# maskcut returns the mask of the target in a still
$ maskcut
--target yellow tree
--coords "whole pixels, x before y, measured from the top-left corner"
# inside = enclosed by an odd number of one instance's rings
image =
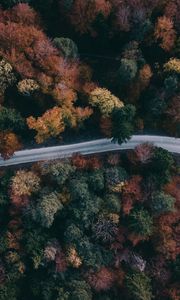
[[[41,143],[43,142],[50,137],[55,137],[57,136],[64,131],[65,127],[64,123],[62,110],[61,108],[57,106],[47,111],[43,114],[43,116],[37,118],[37,120],[33,117],[32,116],[27,119],[27,123],[29,128],[37,131],[36,139],[37,143]]]
[[[90,94],[89,98],[89,102],[93,107],[97,107],[102,115],[106,117],[110,116],[114,108],[122,108],[124,105],[122,101],[117,97],[112,94],[111,93],[110,91],[104,88],[95,88]]]

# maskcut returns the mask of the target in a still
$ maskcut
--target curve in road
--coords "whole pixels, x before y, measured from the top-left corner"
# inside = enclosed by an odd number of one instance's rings
[[[100,139],[87,142],[78,143],[69,145],[58,146],[52,147],[47,147],[36,149],[29,149],[15,152],[14,156],[8,160],[4,160],[0,157],[0,166],[3,167],[7,166],[23,164],[40,161],[58,159],[67,157],[71,157],[74,153],[79,153],[83,155],[101,153],[113,151],[133,149],[138,145],[142,143],[148,142],[152,143],[156,146],[161,147],[173,153],[180,154],[180,138],[176,138],[163,136],[139,135],[134,135],[128,142],[120,145],[111,141],[110,139]]]

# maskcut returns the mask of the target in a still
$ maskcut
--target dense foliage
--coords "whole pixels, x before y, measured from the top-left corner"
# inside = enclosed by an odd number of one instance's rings
[[[98,137],[105,136],[113,138],[121,143],[127,140],[134,132],[151,131],[176,136],[180,136],[180,36],[179,0],[73,0],[0,0],[0,133],[1,137],[0,146],[0,152],[5,159],[10,157],[14,151],[30,144],[42,143],[55,144],[73,139],[76,133],[77,138]]]
[[[13,170],[1,170],[0,177],[0,255],[0,300],[94,300],[132,300],[177,300],[179,293],[178,281],[180,268],[179,229],[179,215],[180,201],[178,169],[172,156],[166,151],[149,144],[143,144],[126,153],[111,153],[100,156],[85,157],[76,155],[69,159],[47,162],[40,162],[28,168]]]

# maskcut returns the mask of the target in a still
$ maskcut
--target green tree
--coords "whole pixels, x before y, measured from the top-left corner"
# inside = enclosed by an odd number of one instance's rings
[[[89,174],[88,178],[90,189],[95,192],[99,192],[103,190],[105,186],[104,180],[104,176],[102,170],[95,170],[95,171]]]
[[[127,141],[131,136],[133,133],[134,128],[133,124],[133,120],[135,115],[135,107],[132,105],[126,105],[126,106],[120,109],[114,109],[113,113],[112,114],[112,136],[114,141],[118,141],[119,145],[120,144]]]
[[[171,212],[174,211],[175,207],[174,206],[176,199],[174,198],[170,195],[163,193],[165,192],[160,192],[156,194],[155,194],[152,199],[151,206],[152,211],[155,215],[159,215],[167,212]]]
[[[21,114],[14,109],[3,107],[1,108],[0,109],[0,131],[8,130],[18,134],[18,133],[22,133],[22,131],[24,131],[26,127],[25,126],[25,121]]]
[[[126,83],[127,83],[133,80],[136,76],[138,69],[138,67],[136,61],[132,59],[128,59],[124,58],[120,60],[122,61],[121,62],[120,67],[118,71],[118,75],[121,82]]]
[[[171,176],[172,169],[174,162],[172,155],[166,150],[162,148],[155,148],[151,166],[150,170],[157,179],[156,179],[159,185],[160,186],[165,184],[170,180]]]
[[[56,213],[63,208],[63,204],[61,203],[61,199],[60,195],[56,192],[53,192],[43,196],[39,201],[33,215],[33,218],[43,226],[48,228],[51,227],[52,224],[54,220]]]
[[[118,196],[114,194],[106,194],[105,199],[105,205],[107,209],[110,213],[119,213],[121,209],[121,204],[119,196]]]
[[[43,175],[47,175],[51,177],[49,178],[60,186],[62,186],[66,181],[73,173],[75,170],[75,168],[70,164],[71,163],[67,160],[63,161],[53,161],[49,163],[42,164],[41,167],[41,171]]]
[[[151,282],[150,278],[145,275],[145,274],[141,272],[134,271],[126,275],[126,278],[125,282],[128,292],[134,300],[150,300],[153,298],[152,291]]]
[[[153,231],[153,218],[149,215],[148,211],[143,209],[144,208],[138,208],[140,209],[136,209],[131,212],[128,218],[128,228],[132,231],[139,235],[144,236],[142,237],[147,237],[151,235]]]
[[[62,38],[55,38],[53,41],[54,44],[59,51],[60,49],[60,54],[64,56],[66,58],[72,58],[74,59],[78,57],[78,49],[76,45],[73,41],[74,40],[68,39],[70,38],[66,38],[60,37]]]

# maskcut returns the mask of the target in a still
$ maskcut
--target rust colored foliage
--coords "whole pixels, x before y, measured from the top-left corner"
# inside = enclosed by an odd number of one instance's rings
[[[109,290],[112,286],[115,280],[114,275],[112,271],[105,267],[103,267],[97,272],[89,271],[89,273],[87,275],[87,280],[90,285],[94,290],[98,292],[100,291],[104,291]]]
[[[80,32],[82,34],[89,32],[93,35],[96,35],[96,32],[93,30],[92,25],[98,15],[98,14],[102,14],[106,19],[108,17],[111,11],[111,5],[109,1],[107,0],[92,0],[88,1],[80,0],[75,0],[72,7],[69,17],[72,24],[73,25],[74,25],[76,30]]]
[[[136,164],[140,164],[138,163],[145,164],[146,164],[150,162],[153,155],[154,149],[153,145],[149,143],[145,143],[140,145],[139,145],[135,147],[134,151],[131,151],[128,153],[128,157],[131,162],[131,163]]]
[[[12,204],[19,208],[27,207],[27,206],[29,203],[29,197],[26,195],[21,195],[21,196],[11,193],[10,196]]]
[[[143,200],[143,194],[141,186],[142,178],[141,176],[135,175],[125,184],[122,195],[122,205],[123,213],[126,215],[128,215],[132,209],[135,202],[142,202]]]
[[[160,253],[163,254],[166,259],[168,259],[175,260],[178,254],[179,256],[180,252],[180,245],[179,241],[180,231],[180,225],[178,224],[180,217],[179,212],[177,209],[175,212],[167,214],[162,215],[157,221],[156,227],[157,231],[154,238],[154,242],[156,250]]]
[[[67,269],[67,263],[65,255],[61,249],[59,249],[56,254],[55,259],[55,264],[56,272],[65,272]]]
[[[179,0],[170,0],[172,1],[167,1],[167,3],[165,9],[165,16],[167,16],[167,17],[172,19],[173,20],[178,31],[180,30],[180,16],[179,12],[180,8],[180,4]]]
[[[53,95],[53,90],[58,84],[62,84],[62,88],[58,87],[59,90],[57,102],[61,98],[66,100],[77,85],[79,73],[77,64],[72,62],[69,64],[60,56],[58,51],[49,39],[44,33],[41,28],[39,18],[36,12],[26,4],[19,4],[8,10],[0,10],[0,41],[1,45],[0,54],[8,60],[16,71],[18,72],[22,79],[28,79],[28,78],[36,80],[40,85],[43,92]]]
[[[169,194],[176,199],[175,207],[176,205],[177,209],[180,209],[180,177],[178,176],[174,176],[171,181],[171,182],[167,184],[164,188],[164,191],[168,194]]]
[[[174,25],[172,20],[169,18],[165,16],[161,17],[159,17],[155,28],[155,38],[158,40],[160,40],[160,45],[165,51],[169,51],[173,48],[176,38],[176,33],[174,29]]]
[[[100,160],[97,156],[87,157],[85,157],[79,154],[75,154],[72,158],[72,163],[76,168],[80,170],[83,169],[97,169],[101,168],[102,164]]]
[[[20,142],[19,141],[18,137],[14,133],[8,132],[0,132],[0,150],[1,156],[5,159],[9,159],[14,153],[16,151],[20,150],[22,146]]]

